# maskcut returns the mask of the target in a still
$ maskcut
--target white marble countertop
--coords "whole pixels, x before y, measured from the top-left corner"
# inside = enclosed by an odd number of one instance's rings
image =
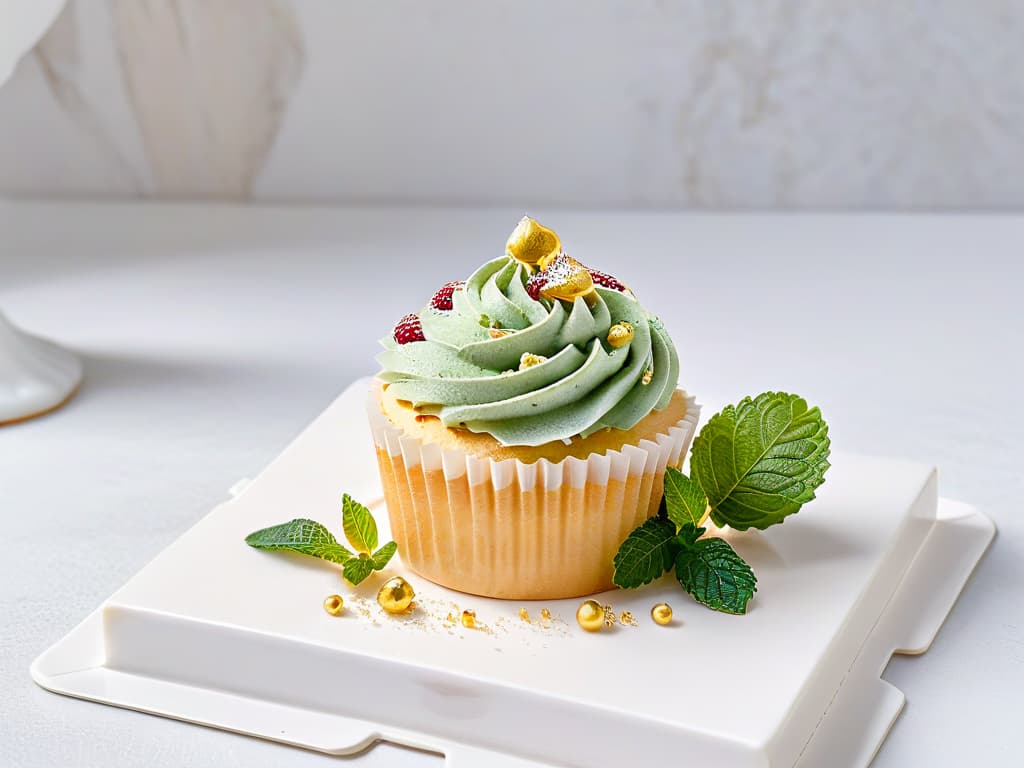
[[[27,676],[30,662],[217,502],[236,479],[255,474],[352,379],[372,370],[375,342],[402,313],[416,309],[442,281],[459,278],[499,250],[520,212],[508,210],[280,209],[209,206],[0,203],[0,307],[21,326],[64,341],[85,357],[86,383],[68,407],[52,416],[0,431],[0,515],[6,536],[0,566],[0,764],[15,766],[326,766],[345,761],[194,726],[51,695],[37,688]],[[907,457],[940,466],[942,494],[975,503],[995,520],[1001,532],[927,655],[895,659],[885,674],[909,699],[875,766],[1019,765],[1024,756],[1018,721],[1024,683],[1024,574],[1022,357],[1024,216],[706,215],[530,211],[559,230],[570,253],[628,280],[647,305],[659,311],[682,351],[682,382],[712,408],[769,387],[798,391],[822,407],[830,422],[834,448]],[[438,757],[382,744],[351,763],[360,766],[441,766]],[[256,594],[238,596],[261,611]]]

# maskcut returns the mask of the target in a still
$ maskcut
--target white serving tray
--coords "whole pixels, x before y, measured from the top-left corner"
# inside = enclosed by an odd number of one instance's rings
[[[934,469],[904,462],[838,453],[817,501],[797,516],[765,532],[724,532],[759,576],[759,591],[745,617],[715,613],[692,602],[670,578],[639,591],[606,593],[600,600],[636,614],[639,624],[587,635],[573,623],[578,600],[525,603],[484,599],[447,591],[408,571],[397,556],[387,570],[354,589],[342,583],[336,567],[312,559],[251,549],[242,541],[248,532],[295,517],[314,517],[340,534],[340,493],[381,504],[375,459],[364,411],[367,380],[355,383],[264,471],[175,542],[31,666],[36,683],[56,692],[337,754],[356,753],[379,739],[444,753],[451,768],[682,763],[723,768],[778,766],[853,768],[868,765],[903,705],[903,694],[879,678],[892,654],[925,651],[995,532],[988,518],[967,505],[938,499]],[[419,608],[408,618],[387,617],[373,601],[383,577],[405,574],[416,587]],[[648,619],[649,607],[663,599],[675,608],[675,625],[661,628]],[[323,596],[338,592],[349,606],[343,617],[330,617],[320,606]],[[472,608],[485,629],[466,629],[446,617]],[[598,740],[600,756],[579,750]],[[542,606],[554,615],[549,623],[537,619]],[[531,624],[519,619],[519,608],[528,608]],[[382,542],[388,534],[381,508]]]

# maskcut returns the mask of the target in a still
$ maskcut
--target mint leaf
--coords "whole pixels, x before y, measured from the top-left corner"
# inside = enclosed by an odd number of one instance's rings
[[[708,497],[713,521],[719,526],[728,525],[740,531],[752,527],[763,529],[780,522],[813,498],[815,489],[824,482],[830,447],[828,428],[817,407],[811,409],[803,398],[787,393],[766,392],[753,399],[747,397],[735,406],[729,406],[711,418],[694,442],[691,459],[691,473]]]
[[[374,570],[381,570],[385,567],[397,550],[397,545],[394,541],[390,541],[372,554],[372,559]]]
[[[659,577],[671,568],[678,545],[673,541],[676,537],[676,524],[670,520],[659,516],[649,519],[632,531],[620,547],[614,559],[614,572],[613,581],[617,586],[625,588],[636,588]]]
[[[691,541],[677,553],[675,560],[675,575],[684,589],[699,602],[715,610],[735,614],[744,614],[748,603],[756,590],[756,578],[749,566],[724,539],[709,538]],[[703,529],[690,530],[695,539],[702,533]],[[690,538],[685,532],[680,538]]]
[[[353,557],[344,564],[343,569],[343,575],[345,579],[354,585],[357,585],[367,578],[374,570],[374,562],[371,556],[362,552],[359,556]]]
[[[246,537],[245,542],[255,548],[267,550],[284,550],[315,557],[342,565],[353,557],[353,553],[338,543],[332,534],[321,524],[309,519],[296,519],[286,523],[259,530]]]
[[[353,499],[346,493],[342,498],[343,514],[343,529],[346,537],[356,550],[363,553],[371,553],[378,545],[378,534],[376,524],[372,515],[366,507]]]
[[[707,497],[700,485],[677,469],[669,467],[666,471],[664,482],[664,499],[668,518],[675,523],[678,528],[688,523],[698,527],[702,523],[707,509]]]

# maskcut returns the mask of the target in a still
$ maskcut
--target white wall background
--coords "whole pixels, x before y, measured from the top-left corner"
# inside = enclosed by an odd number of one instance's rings
[[[244,198],[275,200],[442,202],[682,207],[1012,208],[1024,205],[1024,1],[1004,0],[497,0],[360,2],[337,0],[69,0],[68,10],[0,93],[0,194]]]

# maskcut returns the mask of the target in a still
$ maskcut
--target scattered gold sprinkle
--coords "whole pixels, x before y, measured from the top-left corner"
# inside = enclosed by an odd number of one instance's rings
[[[477,627],[475,611],[467,609],[461,613],[461,623],[464,627],[472,629]]]
[[[379,605],[387,612],[393,614],[403,613],[411,609],[415,592],[412,586],[403,577],[395,577],[385,582],[378,593],[377,600]]]
[[[546,621],[551,621],[551,614],[548,608],[542,608],[540,612],[541,618]]]
[[[521,355],[519,366],[519,370],[523,370],[540,364],[547,361],[548,358],[544,356],[526,352]]]
[[[660,625],[665,626],[672,622],[673,614],[672,608],[666,603],[660,603],[653,606],[651,610],[651,616],[654,622]]]
[[[649,385],[653,378],[654,373],[653,369],[649,368],[644,372],[641,381],[642,385]]]
[[[524,607],[519,608],[519,618],[523,621],[530,623],[530,619],[528,610]]]
[[[488,331],[490,338],[495,339],[501,338],[507,336],[511,332],[501,329],[496,328],[492,328]]]
[[[631,342],[634,337],[634,328],[629,322],[620,322],[611,326],[607,336],[607,340],[610,346],[614,348],[622,347]]]
[[[577,610],[576,615],[577,622],[581,628],[589,632],[595,632],[600,630],[605,621],[605,612],[602,606],[595,600],[590,599],[584,601]]]
[[[335,594],[329,596],[324,599],[323,604],[324,610],[333,616],[338,616],[343,612],[344,606],[344,599],[339,595]]]
[[[629,611],[622,611],[619,617],[619,622],[624,625],[631,626],[637,626],[637,622],[633,614]]]

